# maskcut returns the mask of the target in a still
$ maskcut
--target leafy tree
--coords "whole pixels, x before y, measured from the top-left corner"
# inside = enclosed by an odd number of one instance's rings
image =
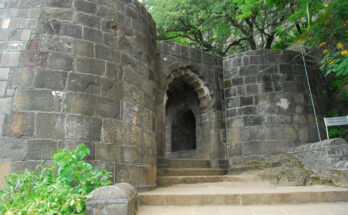
[[[261,48],[270,49],[276,40],[277,34],[289,32],[284,28],[278,28],[282,25],[286,25],[287,18],[294,13],[293,8],[295,4],[293,0],[272,0],[268,1],[260,0],[182,0],[144,0],[143,3],[148,8],[157,24],[158,36],[159,40],[170,40],[181,43],[223,56],[235,52],[259,49]]]
[[[348,75],[347,41],[348,37],[347,25],[348,9],[348,1],[336,0],[203,0],[143,0],[143,4],[147,7],[157,24],[158,40],[170,40],[222,56],[237,52],[258,49],[285,49],[295,41],[300,41],[303,45],[311,47],[321,46],[325,55],[322,62],[322,69],[326,68],[327,74],[332,73],[338,76],[344,76]]]

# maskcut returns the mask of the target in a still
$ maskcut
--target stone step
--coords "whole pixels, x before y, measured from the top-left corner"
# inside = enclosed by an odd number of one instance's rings
[[[138,210],[138,215],[267,215],[283,215],[287,214],[296,215],[310,215],[308,214],[317,215],[347,215],[348,208],[348,204],[345,202],[336,202],[332,203],[315,203],[292,205],[288,205],[284,204],[280,205],[262,205],[240,206],[221,205],[213,206],[209,205],[205,206],[197,205],[199,206],[140,206]]]
[[[209,168],[211,167],[210,162],[209,160],[193,159],[158,159],[158,168]]]
[[[207,176],[212,175],[210,176],[217,175],[224,175],[227,173],[227,169],[220,169],[202,168],[168,168],[164,169],[158,169],[158,176]]]
[[[233,205],[237,206],[252,205],[267,205],[290,204],[296,204],[328,202],[348,202],[348,189],[330,186],[307,186],[303,187],[299,186],[295,187],[279,187],[265,186],[261,183],[251,184],[253,183],[227,182],[221,182],[217,183],[208,183],[185,185],[187,184],[176,185],[168,187],[157,188],[156,190],[139,194],[139,201],[141,205],[164,206],[183,206],[206,205]]]
[[[241,179],[237,177],[222,175],[214,175],[212,176],[162,176],[157,178],[157,185],[160,186],[169,186],[177,184],[192,184],[199,183],[218,182],[229,182],[233,181],[234,182],[241,181]]]

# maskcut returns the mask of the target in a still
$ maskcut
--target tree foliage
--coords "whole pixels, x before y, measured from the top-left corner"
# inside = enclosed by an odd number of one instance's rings
[[[229,53],[248,50],[263,49],[270,49],[276,40],[277,34],[285,33],[285,28],[280,29],[279,26],[288,25],[287,18],[293,14],[293,8],[295,4],[293,0],[271,0],[267,1],[261,0],[183,0],[147,0],[142,1],[149,10],[157,23],[158,39],[163,40],[169,40],[168,39],[202,49],[209,52],[224,56]]]
[[[347,27],[348,7],[348,1],[336,0],[203,0],[143,0],[143,4],[147,7],[157,24],[157,34],[159,40],[170,40],[222,56],[242,51],[258,49],[284,49],[296,41],[300,41],[303,45],[311,47],[326,43],[322,45],[325,56],[322,63],[322,67],[327,69],[328,73],[334,73],[339,76],[348,75]]]

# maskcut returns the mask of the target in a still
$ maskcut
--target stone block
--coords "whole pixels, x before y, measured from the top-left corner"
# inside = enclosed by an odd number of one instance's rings
[[[18,65],[19,60],[20,52],[3,52],[1,56],[0,67],[14,67]]]
[[[243,119],[244,118],[234,118],[232,119],[228,119],[226,120],[226,124],[227,128],[239,128],[244,126]]]
[[[249,57],[250,63],[251,64],[266,64],[267,62],[267,56],[263,55],[254,55],[256,56],[251,56]]]
[[[253,96],[249,96],[247,97],[240,97],[240,105],[241,107],[245,106],[254,105]]]
[[[129,163],[136,164],[138,162],[139,158],[139,149],[136,147],[126,147],[122,146],[121,149],[121,162],[124,163]]]
[[[97,30],[90,28],[85,27],[84,30],[84,39],[87,40],[98,43],[103,43],[103,35],[102,31],[98,30]]]
[[[8,97],[13,97],[15,93],[16,89],[14,88],[8,88],[7,87],[5,96]]]
[[[1,168],[0,175],[0,189],[2,189],[6,188],[6,183],[5,176],[8,176],[6,175],[10,174],[10,170],[11,162],[5,161],[1,161],[0,164],[0,170]]]
[[[89,58],[81,57],[77,57],[76,62],[76,71],[82,73],[87,73],[91,74],[100,75],[104,74],[105,70],[105,62],[100,60]]]
[[[34,76],[34,72],[32,70],[25,68],[14,68],[16,69],[12,69],[12,70],[9,82],[9,86],[14,87],[31,87],[33,83]]]
[[[115,21],[102,19],[102,31],[105,32],[116,32],[117,28],[116,22]]]
[[[70,115],[66,115],[66,132],[65,136],[67,139],[74,140],[100,141],[101,132],[102,122],[101,118],[82,116]]]
[[[100,80],[98,77],[90,75],[80,74],[75,73],[71,73],[68,78],[67,86],[67,90],[72,91],[87,93],[94,94],[99,94],[100,92]]]
[[[237,116],[238,114],[238,109],[236,108],[234,109],[230,109],[226,110],[226,116],[227,118],[231,118]]]
[[[72,6],[72,1],[74,0],[45,0],[45,4],[46,6],[55,7],[69,8],[69,10]]]
[[[20,66],[32,68],[33,67],[45,67],[47,64],[47,60],[49,55],[47,52],[29,51],[26,51],[22,52],[20,60]]]
[[[42,35],[41,44],[41,50],[47,51],[60,52],[66,53],[70,54],[72,52],[73,40],[72,38],[54,35],[48,34],[44,35]],[[69,33],[71,33],[70,30]]]
[[[55,20],[59,21],[72,22],[74,17],[74,13],[70,9],[60,8],[50,8],[46,7],[48,8],[43,8],[43,12],[42,10],[41,15],[42,20]]]
[[[74,2],[74,6],[77,11],[79,11],[87,13],[94,14],[96,11],[97,7],[96,3],[88,1],[83,1],[77,0]]]
[[[247,126],[258,126],[262,125],[264,121],[265,121],[264,116],[246,116],[242,119],[244,119],[244,125]]]
[[[232,88],[228,88],[224,90],[225,94],[225,98],[228,98],[237,96],[237,88],[235,87],[230,87]]]
[[[298,125],[306,125],[307,123],[307,119],[306,115],[299,115],[297,113],[294,117],[294,123]]]
[[[233,144],[241,142],[240,135],[240,129],[236,128],[234,129],[227,129],[226,132],[226,138],[227,144]]]
[[[247,96],[247,94],[245,86],[238,86],[236,90],[237,90],[237,95],[241,97]]]
[[[65,97],[64,104],[64,112],[80,114],[85,115],[92,116],[95,114],[96,110],[97,102],[96,104],[97,99],[94,95],[74,93],[69,92],[68,94],[67,92]]]
[[[0,81],[0,98],[4,96],[6,92],[7,81]]]
[[[48,90],[39,90],[23,89],[17,91],[15,97],[14,96],[13,108],[16,110],[20,110],[41,111],[52,111],[59,112],[61,107],[61,102],[62,98],[60,96],[52,94],[52,91]]]
[[[9,47],[7,47],[9,51],[20,51],[24,49],[25,49],[26,45],[26,41],[12,41],[4,44],[3,42],[0,46],[0,51],[1,49],[6,50],[6,46],[5,48],[1,48],[1,46],[6,44]]]
[[[61,27],[61,23],[55,20],[50,20],[52,21],[41,21],[40,24],[40,29],[43,33],[48,34],[59,34]]]
[[[112,61],[114,60],[111,56],[111,51],[109,47],[102,45],[96,44],[95,48],[95,52],[96,58],[98,58],[104,60],[108,60]]]
[[[99,116],[103,118],[120,118],[120,111],[121,107],[120,106],[120,102],[112,99],[104,98],[98,98],[97,102],[96,115]]]
[[[55,70],[72,71],[73,69],[73,62],[74,60],[72,56],[65,54],[55,53],[51,53],[49,57],[48,64],[49,68]]]
[[[299,137],[297,137],[297,133],[294,127],[290,126],[286,126],[284,129],[284,138],[288,140],[295,140]]]
[[[18,112],[11,112],[10,114],[6,115],[5,121],[3,127],[3,136],[20,137],[32,137],[34,134],[34,125],[35,115],[34,113]]]
[[[153,147],[156,143],[156,138],[154,134],[153,133],[145,132],[143,134],[143,147],[147,149],[152,149]]]
[[[123,73],[123,81],[124,81],[129,84],[135,86],[139,86],[140,82],[140,78],[138,74],[135,72],[131,71],[127,71]]]
[[[242,76],[249,76],[249,75],[253,76],[257,74],[258,74],[258,69],[256,65],[248,65],[250,66],[245,66],[240,68],[239,70],[239,74]]]
[[[10,32],[9,39],[12,41],[26,41],[30,39],[31,30],[29,29],[19,29],[19,25],[18,27],[14,27],[15,29],[11,31]],[[18,26],[20,22],[19,21],[18,19]],[[12,23],[14,23],[13,21]]]
[[[0,114],[2,113],[6,113],[10,112],[11,108],[12,101],[12,97],[4,97],[6,98],[0,97]]]
[[[143,137],[142,129],[139,127],[133,125],[125,124],[124,142],[125,145],[134,146],[138,146],[142,145],[142,141]]]
[[[9,70],[9,68],[0,68],[0,79],[1,81],[8,80]]]
[[[26,170],[26,169],[30,171],[34,171],[36,167],[40,164],[41,164],[41,161],[15,161],[11,163],[11,168],[10,172],[12,173]],[[45,165],[49,165],[50,163],[50,161],[49,161],[45,163]]]
[[[56,72],[44,71],[38,71],[36,77],[35,76],[34,87],[37,88],[43,88],[55,90],[59,91],[63,91],[65,87],[67,79],[67,72],[60,72],[54,71]]]
[[[306,127],[302,127],[298,128],[298,139],[301,141],[307,142],[308,138],[308,128]]]
[[[82,38],[82,27],[79,25],[72,24],[68,23],[64,23],[63,25],[62,23],[60,34],[62,35],[71,37],[79,39]]]
[[[277,141],[276,143],[273,141],[258,141],[256,142],[250,141],[243,144],[243,156],[247,157],[250,156],[265,156],[270,155],[279,154],[287,152],[288,148],[294,146],[290,143],[285,141]]]
[[[95,148],[95,152],[96,160],[109,161],[116,162],[120,162],[120,156],[121,148],[116,144],[96,144]]]
[[[235,78],[231,80],[232,82],[232,86],[237,86],[245,84],[244,83],[244,79],[242,78]]]
[[[123,96],[122,86],[121,82],[118,82],[105,79],[102,79],[102,84],[101,95],[104,97],[110,98],[115,100],[117,101],[121,100],[121,99]]]
[[[135,58],[127,55],[126,54],[122,54],[121,57],[122,65],[121,69],[122,67],[122,72],[124,73],[131,72],[135,72],[137,68],[137,62]],[[132,78],[128,73],[128,79]]]
[[[2,161],[6,161],[12,160],[10,161],[24,160],[26,159],[27,151],[27,142],[26,144],[25,140],[13,139],[6,139],[2,138],[1,140],[0,147],[0,160]]]
[[[38,113],[36,119],[36,137],[40,138],[55,139],[64,139],[65,135],[65,116],[63,115],[51,113]]]
[[[75,40],[73,43],[73,54],[75,54],[90,57],[94,57],[94,47],[93,43],[87,41],[81,40]]]
[[[106,77],[109,79],[116,81],[120,81],[122,80],[122,76],[120,76],[120,70],[119,72],[120,68],[119,65],[113,63],[107,62],[106,67]]]
[[[129,184],[123,183],[121,184],[116,184],[111,186],[103,187],[93,191],[91,194],[92,197],[88,198],[86,202],[86,215],[108,214],[113,215],[113,214],[122,215],[136,215],[137,209],[137,193],[135,188]],[[111,202],[117,202],[115,203],[110,203]]]
[[[123,122],[118,120],[110,119],[104,119],[103,124],[103,133],[102,140],[104,143],[121,144],[122,144],[123,137],[125,132],[125,128]]]
[[[140,150],[139,153],[139,163],[141,163],[147,165],[151,165],[155,162],[153,160],[153,156],[151,152],[151,151],[144,150]]]
[[[141,125],[142,123],[142,119],[141,112],[138,106],[137,106],[133,104],[127,103],[125,102],[122,106],[122,119],[126,122],[135,125]]]
[[[284,139],[284,129],[285,128],[277,126],[279,127],[265,127],[265,140],[280,140]]]
[[[83,25],[87,27],[95,28],[99,29],[101,21],[99,17],[91,15],[89,15],[81,13],[77,13],[76,16],[76,23],[82,24]]]
[[[257,126],[253,127],[245,127],[241,133],[241,139],[244,143],[244,141],[257,140],[263,140],[264,138],[264,133],[263,129],[261,129]]]
[[[100,5],[100,7],[98,7],[97,16],[98,16],[108,19],[111,17],[113,17],[115,14],[114,10],[110,7],[106,5],[107,6]]]
[[[123,85],[123,96],[126,101],[133,104],[143,104],[144,100],[144,94],[141,90],[136,87],[125,85]]]
[[[143,112],[143,127],[145,131],[154,132],[155,130],[155,117],[152,111],[148,110],[149,109],[144,109]]]
[[[57,149],[57,144],[55,141],[47,140],[29,140],[28,143],[28,152],[27,159],[30,160],[50,160]]]
[[[151,97],[155,96],[154,95],[154,82],[149,80],[144,79],[142,83],[142,88],[145,94]]]
[[[240,98],[233,98],[231,99],[227,99],[227,107],[229,108],[233,108],[240,107]]]
[[[254,106],[249,106],[245,107],[242,107],[242,108],[238,110],[238,112],[244,115],[254,115],[258,113],[259,114],[260,114],[256,107]]]
[[[246,87],[247,95],[251,95],[258,94],[259,92],[259,88],[258,84],[250,84],[252,85],[247,85]]]

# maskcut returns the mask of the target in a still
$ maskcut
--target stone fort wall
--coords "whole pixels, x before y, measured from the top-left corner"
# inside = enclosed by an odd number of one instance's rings
[[[252,51],[231,56],[223,59],[188,47],[168,42],[156,43],[156,33],[155,24],[149,13],[135,0],[1,0],[0,5],[0,179],[1,186],[4,175],[27,168],[32,169],[43,159],[48,160],[56,149],[64,147],[71,148],[81,143],[89,147],[91,154],[87,159],[90,163],[114,173],[112,180],[116,182],[129,182],[141,189],[149,189],[156,186],[157,168],[157,159],[171,155],[191,158],[210,159],[212,166],[218,166],[218,160],[229,159],[231,164],[249,158],[284,152],[290,147],[316,141],[314,122],[303,71],[303,67],[295,52],[269,51]],[[192,109],[196,119],[197,149],[190,152],[170,153],[170,122],[183,107]],[[179,92],[183,84],[189,86],[197,97],[194,104],[188,100],[174,100],[168,108],[168,90]],[[317,67],[309,63],[312,85],[319,87],[314,89],[317,107],[323,107],[326,92],[322,91]],[[326,109],[320,109],[319,113],[323,115]]]
[[[148,12],[136,1],[108,0],[92,1],[70,0],[22,0],[14,1],[1,1],[1,59],[0,63],[1,79],[1,98],[0,117],[2,130],[0,140],[1,175],[25,168],[32,168],[42,159],[49,159],[57,148],[66,147],[71,148],[82,142],[90,148],[91,154],[87,159],[95,165],[115,173],[112,180],[130,182],[140,187],[150,187],[155,185],[156,171],[156,146],[154,130],[155,114],[153,100],[155,60],[156,49],[155,24]],[[150,96],[151,100],[145,98]]]

